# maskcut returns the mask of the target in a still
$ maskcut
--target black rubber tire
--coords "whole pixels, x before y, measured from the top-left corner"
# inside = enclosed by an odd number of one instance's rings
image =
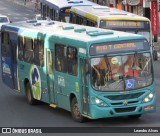
[[[158,54],[156,50],[153,50],[153,59],[154,61],[158,60]]]
[[[81,123],[85,121],[85,117],[84,117],[81,115],[78,103],[76,97],[74,97],[71,101],[71,113],[73,120],[77,121],[75,122],[80,122]]]
[[[35,105],[37,102],[38,101],[34,99],[32,94],[30,85],[31,84],[27,83],[25,88],[26,90],[26,94],[28,103],[31,105]]]
[[[139,119],[142,115],[143,114],[138,114],[136,115],[129,115],[128,118],[133,119]]]

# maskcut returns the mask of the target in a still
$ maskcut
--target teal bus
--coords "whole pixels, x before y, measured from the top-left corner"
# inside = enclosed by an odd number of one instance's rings
[[[41,14],[41,15],[44,20],[47,16],[48,17],[52,20],[65,22],[69,22],[70,14],[69,15],[70,11],[70,8],[76,6],[83,6],[94,5],[98,5],[95,3],[91,2],[87,0],[40,0]]]
[[[2,26],[1,46],[2,51],[1,52],[2,80],[4,84],[17,91],[23,94],[26,94],[27,99],[30,104],[35,104],[38,100],[47,103],[52,107],[58,107],[70,111],[74,120],[80,122],[84,122],[85,118],[96,119],[123,116],[127,116],[130,118],[139,118],[142,114],[156,111],[156,103],[155,84],[153,66],[153,62],[149,43],[144,36],[123,32],[92,27],[47,20],[38,21],[27,20],[29,21],[18,22],[7,24]]]

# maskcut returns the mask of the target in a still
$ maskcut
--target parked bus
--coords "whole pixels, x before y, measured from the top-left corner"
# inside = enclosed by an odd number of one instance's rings
[[[69,16],[70,8],[73,6],[80,6],[84,5],[82,6],[88,5],[86,6],[91,5],[98,5],[94,3],[87,0],[42,0],[40,1],[41,11],[41,15],[43,18],[44,20],[47,16],[48,17],[53,20],[65,22],[69,22]]]
[[[86,118],[95,119],[122,116],[127,116],[131,118],[139,118],[142,114],[156,111],[155,79],[154,78],[153,65],[150,46],[147,40],[144,36],[111,30],[102,29],[98,28],[60,22],[43,20],[33,23],[33,21],[16,22],[11,24],[3,25],[2,28],[1,46],[2,52],[1,58],[2,74],[2,81],[11,88],[16,90],[21,93],[26,95],[29,103],[34,104],[38,101],[42,101],[49,104],[53,107],[59,107],[68,111],[70,111],[74,120],[81,122]]]
[[[74,23],[77,24],[97,27],[106,29],[110,29],[115,30],[138,34],[146,36],[146,37],[150,44],[153,51],[153,56],[154,60],[157,60],[158,59],[158,55],[156,50],[154,50],[152,41],[152,37],[151,24],[149,19],[145,17],[144,17],[128,12],[114,8],[110,8],[106,6],[102,6],[98,5],[100,6],[77,6],[71,8],[70,15],[70,23]]]

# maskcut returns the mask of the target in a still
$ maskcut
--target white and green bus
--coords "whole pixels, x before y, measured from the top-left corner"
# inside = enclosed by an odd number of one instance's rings
[[[128,12],[114,8],[111,8],[106,6],[102,6],[98,5],[100,6],[77,6],[71,7],[70,14],[70,23],[71,23],[90,26],[107,29],[122,31],[131,33],[143,35],[146,37],[150,44],[154,60],[158,60],[158,56],[157,52],[154,48],[152,40],[152,36],[151,23],[149,19],[145,17],[141,16]]]
[[[156,102],[155,85],[152,56],[149,43],[144,36],[122,32],[91,27],[52,21],[38,21],[38,22],[30,20],[30,21],[17,22],[5,25],[2,26],[1,46],[2,52],[1,50],[2,81],[11,88],[23,94],[26,94],[27,99],[30,104],[35,104],[38,100],[47,103],[53,107],[58,107],[70,111],[74,120],[81,122],[86,118],[95,119],[122,116],[127,116],[131,118],[139,118],[142,114],[156,111]]]

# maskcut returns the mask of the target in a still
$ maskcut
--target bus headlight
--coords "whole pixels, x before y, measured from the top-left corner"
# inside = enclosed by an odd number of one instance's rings
[[[144,102],[148,102],[152,100],[154,96],[153,92],[152,94],[151,92],[148,96],[143,99]]]
[[[92,97],[92,99],[93,103],[97,105],[98,106],[107,106],[107,104],[103,101],[98,98],[94,97]]]

